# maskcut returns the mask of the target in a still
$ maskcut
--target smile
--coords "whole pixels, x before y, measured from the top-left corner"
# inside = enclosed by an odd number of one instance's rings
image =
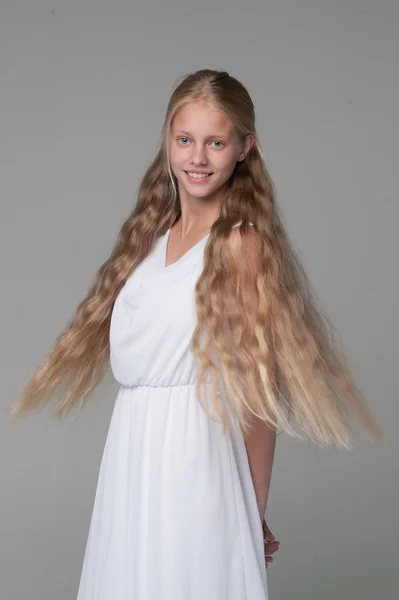
[[[201,182],[206,180],[209,179],[212,174],[213,173],[194,173],[185,171],[185,172],[187,176],[190,181]]]

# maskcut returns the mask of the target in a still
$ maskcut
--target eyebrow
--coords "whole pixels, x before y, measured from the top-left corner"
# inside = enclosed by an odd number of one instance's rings
[[[212,138],[225,138],[225,140],[228,136],[224,134],[215,134],[207,136],[207,139]],[[178,129],[175,133],[184,135],[188,137],[191,137],[191,134],[188,132],[187,131]]]

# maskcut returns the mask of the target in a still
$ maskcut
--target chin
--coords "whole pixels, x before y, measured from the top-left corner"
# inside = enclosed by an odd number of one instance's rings
[[[189,189],[185,186],[185,191],[188,195],[199,198],[204,198],[209,197],[214,195],[217,190],[212,188],[213,189]]]

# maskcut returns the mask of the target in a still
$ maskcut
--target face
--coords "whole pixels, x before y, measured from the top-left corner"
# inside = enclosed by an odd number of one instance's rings
[[[178,111],[173,120],[171,128],[170,155],[171,168],[178,181],[180,196],[184,195],[203,198],[212,196],[221,191],[233,172],[237,162],[243,160],[253,145],[254,140],[253,136],[248,135],[244,143],[240,142],[231,122],[225,114],[219,110],[202,102],[187,104]]]

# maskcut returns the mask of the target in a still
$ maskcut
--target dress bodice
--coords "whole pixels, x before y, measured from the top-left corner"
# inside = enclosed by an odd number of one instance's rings
[[[153,250],[136,268],[121,290],[114,304],[110,327],[111,367],[116,380],[126,387],[145,385],[162,386],[193,384],[195,380],[195,361],[190,349],[191,338],[196,325],[195,284],[203,269],[203,253],[209,234],[192,247],[179,259],[170,265],[165,267],[169,230],[157,240]]]

